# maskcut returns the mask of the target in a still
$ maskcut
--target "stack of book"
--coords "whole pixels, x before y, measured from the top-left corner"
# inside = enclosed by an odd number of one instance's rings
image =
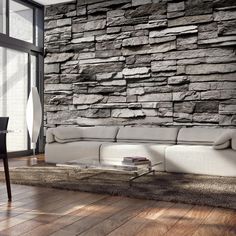
[[[149,159],[145,157],[133,156],[131,157],[124,157],[122,163],[124,165],[132,166],[141,167],[146,167],[151,165],[151,163]]]

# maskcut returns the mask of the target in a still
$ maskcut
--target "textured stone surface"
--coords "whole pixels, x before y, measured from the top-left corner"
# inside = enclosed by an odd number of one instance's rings
[[[148,44],[149,41],[147,36],[142,36],[144,37],[134,37],[126,39],[124,39],[122,45],[123,47],[132,46],[143,45]]]
[[[185,8],[185,2],[183,1],[181,2],[173,3],[169,3],[168,6],[167,11],[170,12],[183,11]]]
[[[180,17],[176,19],[170,20],[169,19],[168,26],[174,26],[189,25],[197,23],[202,23],[209,22],[213,21],[213,16],[211,15],[202,15],[198,16],[190,16]]]
[[[46,7],[45,14],[45,74],[44,79],[45,127],[54,127],[58,125],[71,125],[78,124],[83,126],[100,125],[168,125],[236,126],[236,56],[235,52],[236,38],[236,4],[234,0],[91,0],[76,0],[71,2]]]
[[[154,37],[161,37],[175,35],[188,34],[193,33],[197,33],[197,26],[178,26],[180,27],[175,27],[166,29],[159,31],[154,31],[150,32],[150,36],[151,38]]]

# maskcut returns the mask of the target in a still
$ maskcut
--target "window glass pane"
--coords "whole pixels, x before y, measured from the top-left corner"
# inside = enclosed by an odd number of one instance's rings
[[[0,0],[0,33],[6,33],[6,0]]]
[[[25,118],[28,90],[28,54],[23,52],[13,50],[0,47],[0,112],[0,116],[9,116],[9,122],[8,129],[15,131],[8,134],[7,137],[7,143],[8,151],[13,151],[28,150],[28,138],[26,120],[26,116]]]
[[[36,67],[37,69],[37,57],[33,55],[31,55],[31,87],[36,87],[37,70]]]
[[[10,0],[10,35],[11,37],[26,41],[32,43],[33,43],[33,9],[26,6],[22,4],[16,2],[12,0]]]

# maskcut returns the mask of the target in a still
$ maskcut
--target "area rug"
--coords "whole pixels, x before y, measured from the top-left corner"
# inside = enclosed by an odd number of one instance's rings
[[[17,184],[31,185],[49,187],[71,190],[75,190],[99,193],[104,193],[114,195],[120,195],[130,197],[184,203],[236,209],[236,178],[230,177],[223,177],[196,175],[184,174],[176,174],[159,172],[153,175],[144,176],[134,181],[131,187],[129,184],[129,179],[132,175],[127,173],[99,170],[79,169],[64,167],[52,167],[44,166],[42,167],[19,167],[10,169],[11,182]],[[4,180],[4,173],[2,169],[0,172],[0,180]]]

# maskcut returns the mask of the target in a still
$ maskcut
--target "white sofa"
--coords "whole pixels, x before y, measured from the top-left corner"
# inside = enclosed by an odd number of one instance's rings
[[[236,150],[233,150],[230,148],[219,150],[214,149],[213,146],[214,141],[226,130],[224,129],[202,128],[182,128],[179,132],[177,139],[177,145],[172,146],[167,149],[165,154],[166,164],[166,172],[178,172],[182,173],[203,174],[210,175],[229,176],[236,176]]]
[[[112,127],[78,128],[74,128],[69,127],[65,128],[47,129],[46,140],[45,154],[46,162],[51,163],[65,163],[65,162],[81,158],[98,159],[100,158],[100,149],[101,145],[107,142],[111,143],[115,142],[115,139],[118,131],[118,127]]]
[[[213,128],[163,128],[157,127],[153,128],[139,127],[111,127],[73,128],[56,128],[48,129],[46,137],[45,158],[47,163],[64,163],[68,161],[83,158],[94,159],[99,160],[104,163],[121,163],[124,156],[143,156],[148,157],[153,163],[160,162],[164,163],[154,168],[160,171],[199,174],[226,176],[236,176],[236,151],[231,148],[227,148],[222,150],[215,150],[212,146],[214,142],[227,129]]]

